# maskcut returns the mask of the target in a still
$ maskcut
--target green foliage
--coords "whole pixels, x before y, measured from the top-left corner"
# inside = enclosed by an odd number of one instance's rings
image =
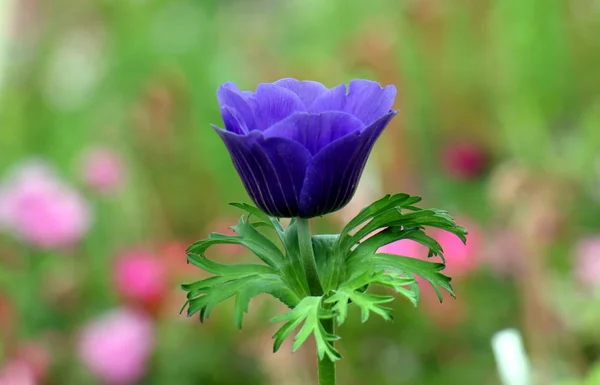
[[[383,305],[394,301],[394,296],[368,293],[369,287],[380,286],[408,299],[416,307],[421,293],[415,277],[421,277],[432,285],[442,302],[441,288],[455,296],[449,278],[441,273],[446,265],[403,256],[378,253],[382,246],[403,239],[415,241],[429,248],[429,257],[438,256],[443,260],[443,250],[440,244],[425,232],[429,226],[451,232],[465,242],[467,231],[456,224],[446,211],[434,209],[422,209],[414,206],[421,198],[398,194],[383,198],[362,210],[344,229],[341,234],[314,235],[311,239],[317,269],[324,292],[323,296],[310,296],[302,259],[299,250],[297,221],[293,219],[284,230],[277,219],[268,217],[256,208],[246,204],[232,204],[248,213],[232,229],[238,234],[234,236],[213,233],[206,239],[195,243],[187,250],[189,262],[215,275],[183,287],[188,293],[187,312],[189,316],[199,313],[201,322],[205,320],[217,304],[235,296],[235,323],[241,328],[244,314],[248,311],[249,303],[254,296],[265,293],[278,299],[290,308],[289,312],[274,318],[272,322],[286,322],[275,334],[274,351],[278,350],[285,339],[300,327],[294,338],[293,351],[297,350],[312,334],[316,342],[319,357],[336,360],[341,357],[332,344],[338,337],[326,331],[321,321],[334,318],[340,326],[347,320],[349,306],[355,305],[360,309],[362,322],[366,322],[373,313],[388,321],[393,319],[391,309]],[[243,264],[225,265],[209,260],[204,253],[215,244],[242,244],[265,264]],[[280,247],[263,233],[262,229],[271,229],[281,242]]]
[[[322,302],[323,297],[313,297],[306,297],[292,310],[286,313],[273,318],[271,322],[287,322],[275,333],[274,353],[278,350],[283,342],[296,328],[302,324],[301,328],[294,338],[293,351],[297,351],[312,333],[316,341],[318,357],[322,360],[326,355],[330,360],[334,361],[342,358],[332,344],[332,342],[340,338],[329,333],[323,327],[321,320],[333,318],[334,312],[323,307]]]

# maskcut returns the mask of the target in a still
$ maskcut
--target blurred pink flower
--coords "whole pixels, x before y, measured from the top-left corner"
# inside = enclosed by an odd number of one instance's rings
[[[477,268],[481,260],[482,244],[482,230],[472,222],[466,221],[458,218],[457,223],[467,228],[469,232],[466,245],[454,234],[441,230],[435,230],[430,235],[437,240],[443,248],[446,261],[445,275],[446,274],[454,278],[467,275]]]
[[[399,255],[416,258],[423,259],[427,258],[428,249],[424,246],[417,242],[406,239],[402,239],[404,240],[397,241],[381,247],[378,251],[380,253]]]
[[[151,304],[159,300],[163,295],[166,289],[166,271],[162,261],[153,254],[146,250],[140,249],[130,249],[121,254],[117,259],[114,272],[114,276],[118,292],[125,298],[146,304]]]
[[[114,192],[120,189],[124,183],[124,168],[122,159],[113,149],[105,147],[94,147],[87,150],[83,155],[83,167],[82,172],[85,183],[91,188],[102,193],[109,193]]]
[[[439,229],[431,229],[426,232],[438,241],[443,248],[446,261],[446,267],[443,273],[455,279],[466,276],[477,267],[481,259],[479,255],[481,251],[481,229],[472,222],[462,219],[457,219],[457,223],[466,227],[469,231],[466,245],[457,237],[453,234]],[[443,303],[440,303],[435,292],[429,283],[418,276],[417,279],[421,292],[421,302],[424,308],[438,326],[442,328],[454,327],[466,319],[468,307],[460,300],[453,299],[448,295],[444,295],[445,299]],[[377,252],[382,253],[400,255],[427,260],[428,248],[412,240],[401,240],[382,247]],[[434,262],[442,262],[437,258],[428,260]]]
[[[427,230],[428,234],[439,242],[443,249],[446,262],[446,267],[444,273],[453,277],[458,277],[466,275],[476,268],[480,260],[479,255],[481,252],[481,229],[473,223],[458,218],[457,223],[468,228],[467,245],[463,244],[461,240],[453,234],[449,232],[437,229]],[[428,249],[424,246],[414,241],[405,239],[381,247],[378,252],[383,253],[401,255],[422,259],[427,259]],[[429,260],[431,261],[440,262],[438,258]]]
[[[43,381],[47,374],[52,360],[45,342],[41,341],[32,340],[20,343],[20,345],[17,349],[15,355],[15,361],[25,364],[33,376],[36,381]],[[0,382],[0,385],[4,384]]]
[[[15,359],[7,361],[4,366],[0,367],[0,385],[33,385],[37,384],[33,370],[25,361]]]
[[[81,333],[78,348],[80,357],[86,367],[93,373],[108,384],[121,385],[135,383],[145,374],[147,367],[147,362],[154,346],[154,327],[150,318],[142,313],[127,309],[116,309],[104,315],[85,326]]]
[[[576,261],[575,262],[575,269],[574,273],[577,280],[586,287],[592,290],[600,290],[600,235],[590,237],[582,240],[577,244],[575,252]]]
[[[70,246],[80,240],[90,227],[91,221],[91,215],[89,206],[82,196],[73,188],[60,180],[48,164],[40,161],[29,161],[15,167],[9,175],[0,185],[0,228],[4,228],[25,242],[37,247],[47,249],[60,248]]]
[[[444,150],[443,155],[443,166],[449,176],[459,179],[472,179],[481,175],[487,165],[487,155],[481,147],[472,143],[466,142],[449,144]]]

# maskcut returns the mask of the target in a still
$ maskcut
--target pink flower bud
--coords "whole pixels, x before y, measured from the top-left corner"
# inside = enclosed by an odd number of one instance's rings
[[[111,193],[120,189],[124,183],[124,169],[122,160],[118,154],[113,150],[109,148],[96,147],[90,149],[83,154],[83,167],[82,172],[85,183],[92,189],[102,193]]]
[[[464,142],[452,144],[445,148],[443,155],[444,168],[449,176],[458,179],[473,179],[481,175],[487,165],[487,155],[481,147],[471,143]]]
[[[90,208],[82,196],[74,189],[59,179],[47,164],[37,161],[32,161],[16,166],[0,186],[0,227],[5,229],[23,241],[37,247],[45,249],[52,249],[68,247],[79,241],[89,229],[91,222]]]
[[[152,351],[154,344],[154,327],[151,320],[144,314],[128,309],[118,309],[106,314],[86,325],[81,333],[78,346],[78,351],[81,359],[85,366],[100,379],[109,384],[116,385],[122,385],[135,383],[143,377],[147,368],[147,361]]]

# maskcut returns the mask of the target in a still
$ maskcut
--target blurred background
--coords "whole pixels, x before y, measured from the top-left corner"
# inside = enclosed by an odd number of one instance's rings
[[[271,336],[277,329],[267,321],[284,310],[270,298],[254,300],[242,332],[232,324],[232,304],[219,305],[206,325],[178,314],[186,296],[178,285],[205,277],[203,272],[185,263],[185,247],[213,231],[227,232],[241,214],[226,203],[249,200],[223,146],[208,124],[221,122],[215,91],[220,83],[232,80],[245,90],[284,77],[318,80],[331,87],[359,76],[398,86],[396,108],[401,111],[378,143],[352,204],[315,224],[320,231],[336,231],[361,208],[386,193],[404,192],[424,196],[423,206],[447,209],[470,231],[468,246],[439,233],[458,298],[439,304],[426,289],[419,309],[400,299],[394,303],[394,323],[373,319],[363,325],[355,316],[341,328],[339,384],[502,385],[491,343],[494,333],[511,327],[520,331],[537,384],[600,385],[600,109],[600,3],[596,0],[401,0],[0,0],[0,385],[159,384],[197,385],[260,384],[296,385],[314,382],[314,347],[309,344],[293,355],[288,345],[272,355]],[[245,251],[229,246],[211,254],[221,262],[251,258]],[[391,249],[423,258],[423,249],[401,242]]]

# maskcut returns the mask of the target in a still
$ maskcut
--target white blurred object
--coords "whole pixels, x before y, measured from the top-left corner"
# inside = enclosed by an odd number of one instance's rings
[[[503,385],[531,385],[531,372],[529,362],[524,347],[521,335],[516,329],[505,329],[495,334],[492,338],[492,347],[497,365],[498,371]]]
[[[0,92],[2,87],[5,74],[5,70],[7,57],[7,53],[9,46],[10,26],[10,22],[12,19],[11,15],[13,14],[15,2],[14,0],[0,0]]]
[[[103,31],[92,28],[76,30],[70,32],[63,37],[52,56],[45,74],[43,84],[43,90],[46,100],[55,107],[62,110],[70,110],[77,109],[91,98],[95,88],[99,83],[106,67],[106,60],[103,50]]]

